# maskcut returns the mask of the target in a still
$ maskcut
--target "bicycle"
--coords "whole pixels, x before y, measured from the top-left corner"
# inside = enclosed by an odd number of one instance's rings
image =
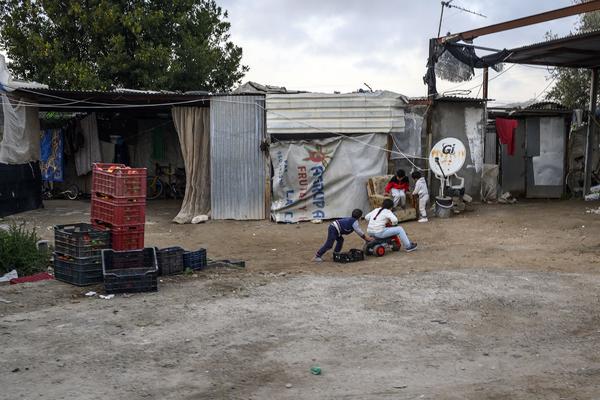
[[[73,184],[64,190],[55,190],[54,186],[54,182],[45,181],[44,184],[42,194],[44,200],[63,199],[76,200],[81,197],[82,193],[77,185]]]
[[[147,191],[146,198],[149,200],[159,199],[163,195],[168,198],[179,199],[183,198],[185,191],[185,172],[184,168],[172,168],[171,164],[166,166],[164,165],[155,164],[155,176],[147,176]],[[166,182],[162,177],[167,177]]]

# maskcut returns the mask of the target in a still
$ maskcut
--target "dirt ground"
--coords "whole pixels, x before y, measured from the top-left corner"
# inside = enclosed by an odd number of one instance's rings
[[[447,220],[431,219],[429,224],[407,223],[403,226],[420,248],[414,253],[396,253],[354,264],[312,264],[309,260],[325,238],[327,224],[278,225],[267,222],[212,221],[201,225],[174,225],[169,222],[179,209],[175,202],[149,203],[146,245],[180,245],[189,249],[205,246],[212,259],[235,258],[246,260],[246,270],[212,269],[189,276],[163,278],[157,293],[118,296],[111,300],[84,297],[84,292],[102,287],[80,288],[55,281],[0,287],[0,310],[0,399],[497,399],[600,399],[600,215],[585,213],[598,203],[538,201],[507,205],[474,205],[474,210]],[[51,241],[53,224],[86,221],[89,217],[89,203],[52,201],[45,209],[14,216],[12,220],[24,220]],[[359,237],[348,237],[345,248],[362,246]],[[319,377],[309,373],[312,366],[323,368]]]

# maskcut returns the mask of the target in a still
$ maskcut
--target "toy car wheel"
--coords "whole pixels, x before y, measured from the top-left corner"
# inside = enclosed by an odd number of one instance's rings
[[[392,251],[395,251],[396,252],[401,250],[401,247],[396,244],[393,244],[392,247]]]
[[[381,257],[385,255],[385,247],[380,245],[374,248],[374,252],[377,257]]]

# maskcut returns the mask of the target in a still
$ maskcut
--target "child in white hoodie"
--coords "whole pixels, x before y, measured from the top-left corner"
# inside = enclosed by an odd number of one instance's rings
[[[377,239],[383,239],[395,236],[399,237],[406,252],[410,252],[416,250],[417,244],[410,241],[403,228],[399,226],[393,226],[398,224],[398,219],[391,210],[393,207],[393,200],[389,199],[385,199],[382,204],[382,207],[373,210],[364,217],[368,222],[367,233],[371,236]]]
[[[428,222],[426,207],[429,200],[429,195],[426,181],[425,180],[420,171],[414,171],[411,175],[414,180],[416,181],[414,190],[413,191],[413,195],[419,196],[419,205],[420,217],[418,221],[422,223]]]

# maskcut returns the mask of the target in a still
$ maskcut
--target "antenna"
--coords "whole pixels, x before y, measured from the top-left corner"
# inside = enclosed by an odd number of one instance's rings
[[[441,33],[442,19],[443,21],[444,8],[452,8],[475,15],[485,18],[487,18],[487,16],[477,12],[456,5],[450,4],[455,0],[449,0],[447,1],[441,1],[441,11],[437,37],[438,36],[439,38]]]
[[[373,90],[367,83],[363,83],[365,87],[366,86],[370,91],[371,92],[373,92]]]

